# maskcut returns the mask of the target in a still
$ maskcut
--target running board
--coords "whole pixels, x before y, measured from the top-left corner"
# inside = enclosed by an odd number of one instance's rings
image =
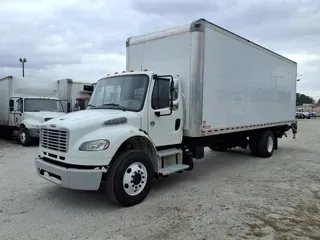
[[[189,168],[189,166],[184,164],[175,164],[173,165],[172,165],[159,169],[159,174],[163,176],[171,174],[177,172],[184,170]]]
[[[182,153],[182,150],[175,148],[171,149],[169,149],[158,151],[157,154],[160,158],[169,156],[176,155]]]

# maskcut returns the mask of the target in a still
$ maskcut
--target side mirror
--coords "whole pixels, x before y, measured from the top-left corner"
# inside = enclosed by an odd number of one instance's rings
[[[67,102],[67,112],[70,112],[71,111],[70,107],[71,109],[71,105],[70,102]]]
[[[80,109],[79,102],[77,101],[75,101],[74,105],[74,109],[75,111],[79,111]]]
[[[166,114],[161,114],[160,110],[153,113],[158,117],[163,116],[168,116],[172,114],[174,104],[173,103],[173,96],[175,89],[175,84],[172,76],[170,75],[154,75],[153,78],[156,82],[156,84],[158,84],[160,83],[156,81],[167,81],[169,84],[169,88],[168,90],[170,94],[169,97],[169,108],[170,112]],[[158,94],[157,98],[159,99],[160,98],[160,94],[158,90]]]
[[[9,111],[12,112],[14,111],[14,101],[15,100],[11,99],[9,101]]]
[[[9,101],[9,106],[10,108],[14,108],[14,101],[15,100],[11,99]]]

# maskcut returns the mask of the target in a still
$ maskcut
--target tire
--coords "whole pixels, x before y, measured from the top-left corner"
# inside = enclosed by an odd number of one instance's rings
[[[269,130],[267,131],[262,132],[259,138],[258,146],[259,156],[264,158],[268,158],[272,156],[274,151],[275,143],[274,134],[270,131]]]
[[[22,126],[19,131],[19,139],[22,145],[25,146],[30,146],[32,144],[33,140],[30,136],[29,133],[28,129],[26,127]]]
[[[108,197],[113,201],[125,207],[129,207],[138,204],[144,200],[148,194],[151,189],[154,173],[152,162],[146,154],[140,151],[134,150],[130,150],[128,151],[122,152],[116,155],[110,167],[107,172],[106,181],[106,188]]]
[[[302,119],[305,119],[306,118],[305,115],[302,115]]]

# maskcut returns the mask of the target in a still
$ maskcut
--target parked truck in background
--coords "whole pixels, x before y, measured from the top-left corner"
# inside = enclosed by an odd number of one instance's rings
[[[20,78],[12,76],[7,76],[7,77],[0,79],[0,129],[2,135],[8,138],[12,137],[14,135],[18,136],[21,142],[25,147],[33,143],[33,141],[39,138],[40,128],[41,123],[50,119],[53,118],[64,115],[64,112],[61,103],[56,94],[56,85],[54,81],[41,78],[36,78],[28,77]]]
[[[61,100],[65,111],[67,113],[71,112],[85,109],[89,101],[92,91],[92,87],[93,83],[89,82],[73,81],[75,80],[70,79],[66,78],[68,79],[62,79],[57,81],[58,96]]]
[[[297,63],[209,22],[201,19],[190,24],[127,39],[126,72],[116,73],[98,80],[86,110],[68,114],[62,119],[56,118],[42,124],[39,156],[35,160],[36,169],[39,176],[67,188],[82,190],[98,190],[102,181],[109,198],[124,206],[132,206],[143,201],[151,189],[153,178],[193,169],[195,159],[204,158],[204,146],[213,150],[224,151],[235,147],[250,148],[253,155],[265,158],[271,157],[278,146],[278,139],[282,137],[292,128],[294,137],[297,132],[297,124],[295,115]]]

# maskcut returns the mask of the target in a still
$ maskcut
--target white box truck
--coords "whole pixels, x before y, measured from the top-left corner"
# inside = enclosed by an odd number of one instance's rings
[[[90,97],[92,93],[92,87],[93,83],[89,82],[86,82],[76,81],[72,79],[66,78],[68,79],[62,79],[57,81],[58,97],[62,102],[65,112],[67,113],[80,110],[84,110],[87,106],[90,99]]]
[[[57,97],[55,82],[50,80],[41,78],[25,77],[21,78],[12,76],[7,76],[7,77],[0,79],[0,127],[1,135],[7,138],[12,137],[13,133],[18,136],[22,144],[25,146],[31,145],[34,141],[39,138],[40,128],[41,123],[52,118],[64,115],[63,109],[60,101]]]
[[[270,157],[278,146],[278,141],[290,128],[296,135],[295,105],[297,64],[290,60],[205,20],[201,19],[190,24],[141,36],[129,38],[127,42],[127,68],[125,73],[116,73],[98,80],[86,110],[68,114],[62,119],[53,119],[42,124],[41,133],[40,153],[35,162],[37,173],[42,177],[66,188],[84,190],[97,190],[102,182],[110,198],[121,205],[130,206],[140,203],[147,195],[151,188],[153,178],[192,169],[194,159],[204,158],[204,147],[222,151],[237,147],[250,148],[253,155],[265,158]],[[53,143],[55,147],[48,147]]]

